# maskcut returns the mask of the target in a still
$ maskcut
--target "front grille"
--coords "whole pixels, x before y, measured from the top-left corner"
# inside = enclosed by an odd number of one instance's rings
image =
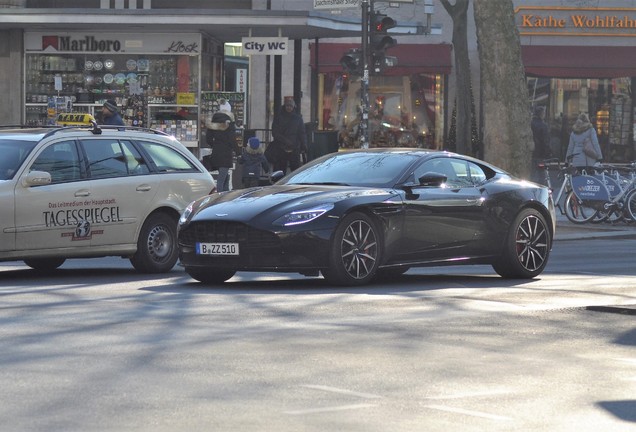
[[[196,242],[212,243],[216,242],[227,243],[239,243],[242,248],[264,248],[279,247],[280,243],[278,237],[271,232],[255,229],[245,224],[236,222],[212,221],[192,222],[186,229],[180,231],[179,243],[184,246],[194,247]]]

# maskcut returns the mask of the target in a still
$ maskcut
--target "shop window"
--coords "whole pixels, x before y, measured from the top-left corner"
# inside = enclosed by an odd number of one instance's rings
[[[604,157],[605,162],[626,162],[633,159],[634,150],[632,100],[631,89],[632,78],[598,79],[527,78],[529,94],[529,109],[537,105],[546,106],[546,118],[551,130],[551,143],[552,153],[564,158],[567,148],[572,127],[580,113],[587,113],[597,132]]]
[[[443,89],[441,76],[432,74],[416,74],[408,76],[375,76],[371,78],[369,88],[370,111],[369,116],[369,143],[371,147],[411,147],[440,148],[443,134]],[[322,109],[319,113],[319,130],[337,130],[339,134],[339,143],[341,147],[358,147],[360,142],[360,79],[339,73],[322,74],[324,92],[321,99]]]

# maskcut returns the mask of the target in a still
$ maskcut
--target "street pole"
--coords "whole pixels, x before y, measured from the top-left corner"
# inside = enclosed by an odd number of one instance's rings
[[[369,17],[370,1],[373,9],[373,0],[362,0],[362,44],[362,57],[363,67],[361,83],[361,117],[360,121],[361,135],[360,137],[361,143],[360,147],[364,149],[369,148],[369,61],[368,51],[369,47]]]

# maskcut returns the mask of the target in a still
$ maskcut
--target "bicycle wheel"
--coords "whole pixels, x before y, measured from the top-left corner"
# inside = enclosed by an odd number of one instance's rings
[[[566,216],[572,223],[579,224],[586,223],[597,217],[597,210],[591,207],[587,206],[580,200],[576,196],[571,190],[566,196],[565,205],[565,212]]]
[[[636,189],[629,192],[625,200],[625,209],[626,215],[630,218],[632,222],[636,220]]]
[[[613,224],[619,222],[624,219],[624,214],[623,210],[615,207],[613,207],[609,210],[598,210],[595,217],[589,222],[594,223],[599,223],[604,222]]]

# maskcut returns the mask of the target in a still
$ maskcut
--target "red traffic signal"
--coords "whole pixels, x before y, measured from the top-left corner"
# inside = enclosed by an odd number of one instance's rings
[[[372,19],[372,31],[376,33],[386,33],[390,29],[396,27],[396,21],[392,18],[384,14],[373,14]]]

